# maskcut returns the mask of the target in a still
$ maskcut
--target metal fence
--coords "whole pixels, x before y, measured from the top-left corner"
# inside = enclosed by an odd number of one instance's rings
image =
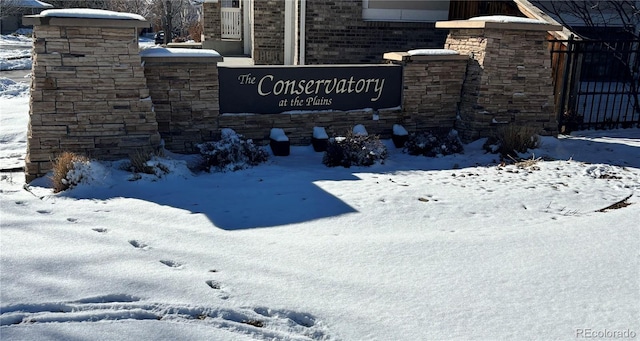
[[[639,77],[640,61],[640,40],[575,40],[572,35],[568,40],[549,40],[554,81],[555,106],[561,132],[586,129],[604,129],[640,127]]]

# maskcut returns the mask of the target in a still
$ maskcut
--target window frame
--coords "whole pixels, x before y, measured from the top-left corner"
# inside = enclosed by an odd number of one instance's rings
[[[405,9],[383,9],[369,8],[369,0],[362,0],[362,16],[364,21],[377,21],[400,22],[434,22],[444,20],[448,20],[449,8],[445,11],[439,10],[427,10]],[[442,1],[446,1],[450,3],[450,0],[440,0]]]

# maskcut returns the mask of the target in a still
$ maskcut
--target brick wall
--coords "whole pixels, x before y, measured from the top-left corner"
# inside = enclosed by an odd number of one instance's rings
[[[305,56],[306,64],[371,63],[379,63],[383,61],[383,54],[390,51],[405,51],[418,48],[442,48],[447,34],[447,29],[434,29],[435,23],[415,23],[364,21],[362,17],[362,1],[333,1],[315,0],[306,2],[306,52]]]
[[[254,2],[254,23],[253,60],[256,65],[280,65],[284,64],[284,22],[285,0],[261,0]]]
[[[51,161],[62,151],[69,151],[83,154],[87,156],[106,160],[123,158],[140,149],[157,147],[160,141],[157,125],[138,52],[137,27],[143,27],[147,23],[135,20],[120,20],[36,17],[29,23],[34,24],[33,77],[30,99],[30,119],[28,133],[26,164],[27,181],[46,174],[52,167]]]
[[[546,44],[546,30],[510,29],[507,23],[503,27],[476,29],[463,28],[457,29],[452,27],[444,48],[452,49],[471,56],[463,89],[463,98],[460,108],[460,121],[456,123],[465,140],[472,140],[479,137],[488,136],[500,125],[511,124],[537,126],[542,134],[557,134],[557,124],[553,108],[554,102],[549,53]]]
[[[165,143],[165,148],[174,152],[183,153],[190,153],[197,152],[196,144],[207,141],[211,141],[218,131],[219,99],[218,73],[217,64],[219,59],[195,57],[175,57],[165,58],[143,57],[145,75],[157,118],[159,132]]]
[[[202,16],[203,30],[204,40],[221,40],[221,15],[220,2],[214,3],[206,2],[202,4]]]

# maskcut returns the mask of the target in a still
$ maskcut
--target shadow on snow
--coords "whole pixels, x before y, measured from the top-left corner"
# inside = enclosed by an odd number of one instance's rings
[[[358,212],[352,207],[316,184],[322,181],[349,181],[360,180],[355,174],[364,172],[368,173],[391,174],[404,171],[433,171],[495,165],[499,158],[497,154],[487,154],[482,148],[483,139],[465,145],[465,153],[436,158],[408,155],[393,147],[390,141],[385,141],[389,151],[389,159],[382,165],[346,169],[341,167],[328,168],[321,164],[322,154],[310,152],[311,147],[293,147],[290,156],[273,158],[270,164],[232,173],[204,173],[182,179],[173,178],[167,181],[161,179],[156,182],[122,182],[108,188],[80,187],[62,194],[76,199],[107,199],[121,197],[134,198],[182,209],[198,214],[203,214],[216,226],[225,230],[236,230],[280,226]],[[587,137],[576,136],[544,140],[542,148],[535,151],[532,157],[548,157],[558,160],[572,160],[580,162],[609,164],[615,166],[640,168],[640,151],[636,146],[640,129],[611,131],[587,132]]]

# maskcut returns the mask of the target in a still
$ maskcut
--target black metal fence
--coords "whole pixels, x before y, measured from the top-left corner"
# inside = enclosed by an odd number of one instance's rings
[[[640,67],[640,40],[575,40],[572,35],[569,40],[550,40],[550,44],[555,95],[555,106],[558,119],[560,132],[587,129],[604,129],[640,127],[639,71]]]

